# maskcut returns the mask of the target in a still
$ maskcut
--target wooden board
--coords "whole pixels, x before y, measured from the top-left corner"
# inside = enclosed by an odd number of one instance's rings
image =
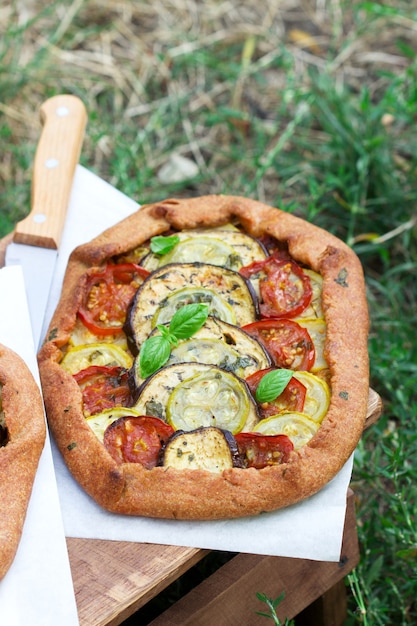
[[[66,538],[80,622],[80,626],[112,626],[120,624],[127,618],[205,556],[207,551],[199,549],[160,545],[113,541]]]

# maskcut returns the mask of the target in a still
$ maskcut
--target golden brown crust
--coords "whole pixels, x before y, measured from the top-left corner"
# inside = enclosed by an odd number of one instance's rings
[[[0,345],[0,380],[2,409],[4,413],[8,436],[7,443],[0,448],[0,474],[1,478],[0,491],[0,580],[4,577],[13,560],[19,544],[31,492],[39,460],[44,444],[46,433],[43,404],[39,389],[30,371],[24,361],[15,353],[7,347]]]
[[[48,418],[59,447],[71,472],[87,492],[106,509],[125,514],[172,518],[207,519],[247,516],[284,507],[304,499],[317,492],[339,471],[355,449],[362,432],[366,416],[369,389],[367,344],[368,316],[363,274],[359,260],[350,248],[331,234],[292,215],[253,200],[229,196],[207,196],[188,200],[169,200],[146,206],[89,243],[74,250],[69,262],[61,298],[49,328],[50,337],[38,355]],[[268,234],[287,244],[293,258],[323,275],[323,306],[327,328],[326,357],[329,364],[332,396],[329,411],[315,437],[304,447],[293,453],[289,463],[260,470],[235,468],[220,475],[198,470],[177,470],[158,467],[148,471],[136,464],[116,464],[86,424],[82,412],[81,395],[72,377],[60,368],[61,348],[67,342],[76,320],[76,313],[82,292],[81,277],[90,266],[103,264],[112,256],[129,250],[157,234],[161,234],[170,228],[181,229],[220,225],[238,221],[253,236]]]

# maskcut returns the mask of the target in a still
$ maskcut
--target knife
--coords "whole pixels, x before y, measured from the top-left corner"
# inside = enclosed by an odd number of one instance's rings
[[[36,152],[33,166],[31,208],[30,213],[16,225],[12,241],[7,248],[5,258],[6,265],[21,265],[25,282],[35,348],[37,351],[41,338],[42,325],[65,221],[75,170],[81,150],[87,119],[85,107],[80,99],[72,95],[57,95],[45,101],[40,108],[40,115],[43,126]],[[28,290],[28,285],[37,287]]]

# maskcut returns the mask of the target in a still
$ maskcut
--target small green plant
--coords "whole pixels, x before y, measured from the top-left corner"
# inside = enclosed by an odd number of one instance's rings
[[[257,610],[256,614],[273,620],[275,626],[294,626],[294,620],[288,620],[286,617],[284,622],[281,621],[276,612],[277,606],[281,603],[285,595],[283,591],[277,598],[273,599],[269,598],[265,593],[257,592],[256,595],[259,600],[267,605],[269,613],[258,611]]]
[[[359,576],[357,570],[355,570],[347,576],[348,580],[352,594],[357,604],[357,608],[356,613],[357,623],[362,624],[365,626],[369,626],[367,614],[366,602],[363,596],[363,588],[360,583]]]

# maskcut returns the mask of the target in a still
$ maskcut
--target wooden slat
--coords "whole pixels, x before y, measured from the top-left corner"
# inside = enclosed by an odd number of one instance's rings
[[[204,557],[208,552],[200,549],[114,541],[67,538],[67,543],[79,617],[80,626],[115,626],[120,624],[137,610]]]
[[[310,605],[297,616],[295,622],[296,626],[344,626],[347,616],[347,598],[345,582],[342,578],[332,587]]]
[[[365,424],[365,429],[367,429],[371,426],[377,422],[381,415],[383,410],[383,403],[381,397],[370,387],[369,392],[368,409],[367,416]]]

